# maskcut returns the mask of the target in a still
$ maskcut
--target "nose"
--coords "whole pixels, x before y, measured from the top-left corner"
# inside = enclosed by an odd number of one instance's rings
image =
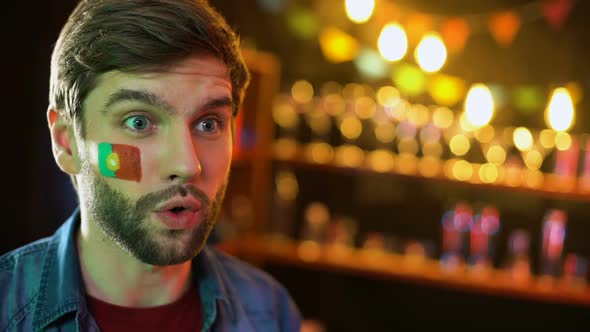
[[[167,181],[172,181],[185,182],[200,174],[202,170],[202,166],[189,128],[179,128],[177,127],[172,129],[166,138],[167,142],[163,145],[166,150],[163,154],[164,156],[161,167],[162,171],[162,178]]]

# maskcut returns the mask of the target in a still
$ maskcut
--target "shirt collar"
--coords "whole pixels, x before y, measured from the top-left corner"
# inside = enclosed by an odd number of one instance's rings
[[[235,309],[232,302],[230,301],[229,290],[223,277],[221,263],[216,257],[212,249],[204,246],[202,250],[193,261],[193,274],[198,285],[201,296],[201,300],[203,305],[203,317],[204,319],[203,330],[208,330],[216,319],[217,313],[216,301],[219,301],[232,322],[236,320]]]
[[[51,238],[45,254],[33,322],[34,331],[42,329],[67,313],[76,311],[80,308],[85,308],[85,290],[81,276],[76,243],[76,232],[79,221],[79,209],[76,209],[72,215],[56,232]]]

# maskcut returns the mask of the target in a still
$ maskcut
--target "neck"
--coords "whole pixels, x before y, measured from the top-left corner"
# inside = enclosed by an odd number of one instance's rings
[[[82,223],[77,235],[78,252],[82,276],[88,295],[108,303],[128,307],[147,307],[168,304],[180,298],[190,286],[191,280],[191,260],[177,265],[161,266],[156,266],[144,263],[129,254],[116,244],[99,229],[94,222],[82,217]]]

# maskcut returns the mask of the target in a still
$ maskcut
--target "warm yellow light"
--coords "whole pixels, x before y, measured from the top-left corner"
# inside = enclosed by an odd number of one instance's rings
[[[364,23],[368,21],[372,15],[374,8],[375,4],[374,0],[345,0],[345,5],[346,13],[348,17],[352,22],[357,23]]]
[[[473,168],[472,164],[464,160],[457,160],[459,161],[455,162],[452,168],[452,173],[454,177],[455,178],[460,181],[466,181],[470,179],[473,175]]]
[[[378,39],[378,48],[382,56],[389,61],[397,61],[402,59],[406,54],[408,47],[408,41],[406,33],[401,25],[397,23],[388,23],[382,29]]]
[[[506,158],[506,152],[501,146],[497,145],[492,145],[488,150],[486,154],[486,157],[487,161],[496,165],[500,165],[503,164]]]
[[[441,69],[445,62],[447,57],[447,51],[443,41],[439,35],[431,32],[425,35],[419,43],[415,51],[415,58],[420,67],[425,71],[430,73],[435,72]]]
[[[360,121],[356,117],[352,116],[347,116],[342,119],[339,127],[342,135],[348,139],[355,139],[359,137],[362,132],[362,125]]]
[[[299,103],[307,103],[311,101],[314,95],[314,91],[312,85],[308,82],[304,80],[299,80],[294,83],[291,89],[291,93],[294,100]]]
[[[475,132],[475,135],[476,139],[482,143],[488,143],[492,141],[495,135],[495,130],[492,126],[488,125],[485,126],[480,128]]]
[[[567,131],[573,125],[575,114],[573,102],[568,90],[562,87],[554,90],[548,106],[546,110],[545,119],[548,125],[556,131]]]
[[[411,97],[416,97],[420,95],[425,91],[426,87],[427,79],[424,72],[418,67],[407,63],[403,63],[396,66],[392,74],[392,79],[395,84],[400,91],[405,95]]]
[[[315,109],[305,113],[305,117],[308,124],[314,134],[322,136],[328,134],[330,130],[332,125],[330,117],[327,113],[320,109]]]
[[[544,176],[542,172],[538,170],[529,170],[526,172],[525,179],[526,185],[532,188],[538,188],[542,186],[544,181]]]
[[[312,143],[308,146],[307,153],[308,159],[315,163],[322,164],[326,164],[332,161],[334,157],[334,150],[329,144],[322,142],[318,143]]]
[[[327,60],[334,63],[339,63],[353,60],[357,55],[359,51],[358,43],[356,39],[341,30],[334,27],[329,27],[322,30],[319,37],[321,51]]]
[[[272,114],[273,119],[276,124],[283,128],[292,129],[298,125],[299,119],[298,115],[294,108],[291,104],[287,103],[277,103],[273,109]]]
[[[274,156],[281,160],[288,160],[294,158],[297,152],[297,143],[294,139],[286,138],[280,138],[275,141],[273,146]]]
[[[472,124],[477,127],[483,126],[489,123],[494,113],[494,101],[490,90],[486,85],[479,83],[473,85],[468,92],[465,103],[465,109],[466,119]]]
[[[298,185],[297,179],[294,173],[290,171],[282,171],[277,174],[275,179],[276,187],[278,196],[282,199],[286,201],[292,201],[296,199],[299,190]]]
[[[527,128],[523,127],[519,127],[514,130],[513,135],[513,141],[515,146],[521,151],[528,151],[532,148],[533,144],[533,138],[531,133]]]
[[[555,145],[555,140],[556,132],[551,129],[545,129],[541,131],[539,135],[539,139],[541,144],[544,148],[549,149],[553,148]]]
[[[459,119],[459,123],[462,130],[466,132],[471,132],[477,130],[479,127],[470,122],[467,118],[466,113],[462,113]]]
[[[382,143],[392,143],[396,135],[396,128],[394,124],[390,122],[381,122],[375,125],[375,135],[378,141]]]
[[[388,107],[395,106],[400,100],[400,93],[395,87],[391,86],[381,86],[377,91],[376,95],[377,101],[380,105],[385,106],[390,106]]]
[[[353,145],[349,145],[345,144],[337,148],[335,156],[335,163],[342,166],[351,167],[358,167],[362,165],[364,158],[364,152],[358,147]]]
[[[424,156],[428,156],[438,158],[442,157],[443,149],[442,145],[438,142],[427,142],[423,144],[422,148],[422,152]]]
[[[425,125],[429,120],[430,116],[430,113],[427,107],[423,105],[419,104],[414,104],[416,105],[413,105],[411,110],[407,113],[407,118],[413,125],[417,127],[421,127]]]
[[[460,134],[457,134],[451,138],[449,145],[450,145],[451,152],[458,156],[462,156],[464,155],[469,151],[470,147],[470,142],[468,138],[464,135]]]
[[[414,174],[417,172],[418,164],[418,159],[415,155],[406,153],[401,153],[398,158],[397,161],[397,170],[399,173],[409,175]]]
[[[400,154],[407,154],[416,155],[419,149],[419,145],[417,141],[415,139],[411,138],[404,138],[399,140],[398,146],[398,150]]]
[[[487,163],[482,165],[479,168],[479,176],[482,182],[487,183],[491,183],[495,182],[498,178],[498,171],[497,166],[491,163]]]
[[[388,150],[375,150],[369,154],[368,159],[368,163],[370,167],[376,171],[381,172],[387,172],[392,170],[394,166],[394,162],[395,162],[393,154]]]
[[[466,88],[464,81],[456,77],[447,75],[437,74],[431,78],[428,83],[428,91],[438,105],[448,106],[452,106],[459,102],[464,97]]]
[[[448,128],[452,125],[454,117],[454,113],[448,108],[444,107],[439,107],[434,111],[433,116],[433,123],[438,127],[444,129]]]
[[[572,145],[572,141],[571,137],[568,133],[564,132],[558,132],[555,137],[555,145],[557,149],[561,151],[565,151],[569,149]]]
[[[418,168],[419,172],[422,176],[429,177],[433,177],[438,175],[441,171],[441,165],[442,163],[440,159],[435,157],[429,156],[425,156],[419,160],[418,164]]]
[[[530,150],[532,151],[527,152],[524,159],[526,167],[531,170],[538,170],[541,166],[543,162],[543,157],[539,151],[535,150]]]
[[[368,119],[372,117],[375,113],[376,109],[376,105],[374,100],[372,98],[365,96],[364,96],[355,100],[355,106],[354,110],[357,115],[360,119]]]

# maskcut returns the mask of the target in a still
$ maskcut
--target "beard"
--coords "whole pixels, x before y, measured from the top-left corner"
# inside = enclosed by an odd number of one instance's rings
[[[192,185],[176,185],[160,191],[146,194],[134,202],[122,193],[110,187],[98,174],[87,174],[86,178],[88,183],[82,186],[85,197],[90,197],[86,207],[90,216],[107,237],[132,256],[145,263],[158,266],[171,265],[182,263],[194,258],[203,248],[215,224],[225,194],[226,182],[219,188],[212,201],[200,190]],[[191,195],[202,204],[203,217],[197,227],[186,230],[159,229],[151,224],[151,215],[157,205],[174,197]]]

